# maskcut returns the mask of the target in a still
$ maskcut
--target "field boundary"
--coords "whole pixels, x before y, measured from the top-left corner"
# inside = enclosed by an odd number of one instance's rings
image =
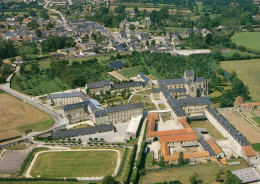
[[[78,149],[74,150],[49,150],[37,152],[34,157],[32,161],[25,174],[25,177],[29,178],[33,178],[30,174],[35,162],[40,154],[50,152],[66,152],[73,151],[71,152],[86,151],[112,151],[116,152],[118,156],[117,161],[116,167],[114,172],[112,176],[114,177],[118,174],[120,166],[122,161],[121,156],[121,152],[119,150],[113,149]],[[78,181],[79,180],[84,180],[88,181],[95,180],[101,180],[104,178],[102,177],[76,177]]]

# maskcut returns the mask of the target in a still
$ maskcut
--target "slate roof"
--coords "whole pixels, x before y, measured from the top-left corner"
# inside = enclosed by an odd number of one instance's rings
[[[104,80],[99,82],[93,83],[89,83],[85,86],[90,89],[103,88],[105,86],[110,86],[111,85],[110,80]]]
[[[144,73],[140,72],[139,74],[140,78],[144,80],[144,84],[147,85],[150,80],[147,76],[146,78],[146,75]]]
[[[189,70],[185,71],[184,75],[190,76],[194,76],[194,70]]]
[[[180,84],[185,84],[185,79],[183,78],[179,78],[181,79],[170,79],[158,80],[158,84],[160,85],[164,84],[165,85]]]
[[[47,100],[49,97],[49,99],[64,98],[79,97],[84,101],[88,101],[88,99],[86,95],[82,92],[73,92],[69,93],[62,93],[48,94],[47,96]]]
[[[173,110],[178,117],[186,116],[186,114],[184,110],[182,109],[180,104],[178,100],[174,99],[172,96],[167,100],[169,101],[167,101],[172,110]]]
[[[195,98],[185,98],[179,99],[179,102],[181,106],[190,106],[205,105],[209,105],[213,103],[211,102],[209,97],[197,97]]]
[[[234,137],[241,146],[245,146],[250,145],[246,139],[238,130],[236,130],[234,126],[228,122],[224,116],[220,114],[217,110],[212,108],[213,107],[207,106],[206,109],[223,127],[228,132],[229,132],[232,137]]]
[[[120,60],[116,61],[114,61],[109,63],[108,66],[110,68],[114,69],[118,69],[123,67],[123,62]]]
[[[215,156],[215,154],[211,147],[209,145],[205,140],[199,140],[199,142],[203,148],[204,150],[209,152],[210,156]]]
[[[143,108],[143,103],[133,103],[135,104],[131,104],[119,106],[111,107],[107,108],[107,112],[110,113],[118,112],[123,111],[134,109],[141,108]]]
[[[112,85],[112,89],[115,89],[113,90],[117,89],[130,88],[130,87],[143,86],[143,83],[139,81],[135,82],[131,82],[127,83],[117,84]]]
[[[84,128],[78,129],[69,130],[65,131],[58,131],[53,133],[52,136],[54,138],[61,138],[76,137],[80,135],[86,135],[99,133],[104,132],[112,131],[116,129],[114,125],[109,123],[110,124],[104,124],[96,126]]]
[[[63,110],[66,111],[67,111],[80,108],[84,108],[86,113],[87,109],[87,108],[89,104],[89,101],[85,101],[83,102],[78,103],[74,104],[71,104],[63,106],[62,107]]]
[[[95,112],[95,117],[101,117],[108,116],[107,111],[105,110],[99,110]]]
[[[204,77],[196,77],[195,80],[195,82],[202,82],[206,81],[206,78]]]
[[[186,88],[171,88],[173,89],[169,89],[168,91],[173,94],[177,93],[181,93],[185,92],[186,93],[187,92]]]
[[[237,176],[241,181],[242,179],[242,183],[249,183],[253,182],[260,181],[260,177],[258,173],[256,172],[254,168],[247,168],[243,169],[231,171],[232,173],[233,174]]]

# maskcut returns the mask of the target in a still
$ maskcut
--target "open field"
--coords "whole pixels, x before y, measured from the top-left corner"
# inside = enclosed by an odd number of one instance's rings
[[[243,81],[246,86],[248,86],[250,92],[250,96],[252,96],[252,100],[256,101],[260,101],[260,82],[259,78],[260,64],[260,59],[253,59],[249,60],[229,61],[224,61],[220,63],[221,68],[222,68],[228,72],[231,73],[229,72],[235,71],[240,79]]]
[[[215,139],[219,139],[223,138],[222,134],[207,120],[205,121],[192,121],[190,124],[191,127],[194,128],[206,128],[209,132]]]
[[[240,117],[233,113],[233,111],[220,111],[220,112],[231,124],[235,126],[237,130],[241,132],[251,144],[258,143],[260,142],[260,132],[257,131],[257,129],[241,116],[242,117]]]
[[[260,32],[239,32],[241,33],[237,33],[233,35],[231,39],[232,39],[232,41],[238,45],[242,45],[246,47],[247,48],[254,50],[260,51]]]
[[[198,173],[199,177],[204,183],[217,184],[216,180],[216,176],[219,169],[223,168],[225,172],[225,170],[230,170],[230,171],[244,168],[248,167],[248,166],[247,162],[243,159],[236,159],[231,161],[238,161],[242,164],[235,166],[231,166],[221,167],[216,163],[210,163],[192,166],[188,167],[172,168],[166,168],[161,170],[147,171],[145,175],[143,177],[141,183],[144,184],[153,184],[157,182],[180,180],[183,184],[190,183],[189,178],[189,177],[195,173]]]
[[[0,134],[0,140],[5,139],[6,139],[18,136],[24,133],[24,131],[28,130],[32,130],[38,131],[46,128],[52,125],[54,122],[49,116],[36,109],[35,108],[8,94],[4,93],[0,93],[0,127],[1,125]]]
[[[43,177],[99,177],[108,175],[112,175],[115,169],[117,162],[117,153],[113,151],[97,151],[93,150],[89,151],[73,151],[51,152],[40,153],[32,169],[31,174],[32,176],[36,177],[39,175]]]
[[[189,181],[189,177],[195,172],[199,174],[200,178],[201,179],[206,183],[216,183],[215,178],[219,168],[218,164],[214,163],[210,163],[210,164],[199,165],[190,167],[172,168],[156,171],[149,171],[145,173],[147,174],[143,176],[141,183],[144,184],[148,183],[151,184],[158,182],[168,181],[179,180],[183,183],[190,183]]]
[[[225,57],[230,57],[236,53],[242,56],[249,56],[247,55],[254,57],[252,56],[256,56],[256,54],[253,54],[251,53],[238,51],[236,50],[237,51],[225,52],[221,54]]]

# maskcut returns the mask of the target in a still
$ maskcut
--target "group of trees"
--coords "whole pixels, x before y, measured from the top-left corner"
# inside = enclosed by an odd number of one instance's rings
[[[191,32],[189,38],[183,40],[184,44],[185,43],[182,47],[188,46],[189,47],[193,49],[198,49],[215,48],[219,48],[217,49],[224,48],[236,48],[236,44],[234,44],[230,38],[234,33],[234,31],[214,31],[214,30],[210,33],[206,34],[206,36],[202,36],[202,34],[201,33],[197,33]]]
[[[75,43],[73,39],[74,38],[63,36],[57,36],[49,35],[51,36],[47,36],[46,41],[45,39],[42,43],[41,41],[42,52],[44,53],[49,52],[55,52],[59,49],[74,47],[75,47]]]
[[[247,86],[244,85],[242,81],[238,78],[235,72],[232,72],[229,78],[229,79],[232,84],[232,89],[230,89],[224,92],[221,98],[220,105],[220,107],[233,107],[234,101],[237,96],[242,96],[244,100],[251,100],[251,97],[248,95],[250,94]]]
[[[11,74],[13,70],[12,66],[9,64],[4,63],[3,65],[2,60],[7,58],[14,57],[17,55],[17,51],[14,46],[12,42],[8,41],[10,42],[4,42],[0,43],[0,83],[4,83],[7,77],[7,76]]]

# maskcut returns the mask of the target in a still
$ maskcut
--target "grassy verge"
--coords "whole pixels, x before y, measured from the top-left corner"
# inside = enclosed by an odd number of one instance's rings
[[[252,144],[253,149],[256,151],[260,152],[260,143],[255,143],[257,144]]]
[[[27,156],[23,162],[20,169],[18,173],[19,176],[21,176],[25,173],[32,161],[36,153],[40,151],[47,150],[49,149],[47,148],[34,148]]]
[[[260,117],[252,117],[252,118],[256,123],[260,124]]]
[[[53,125],[54,123],[54,121],[51,117],[49,120],[45,121],[38,122],[31,124],[23,126],[17,128],[17,130],[22,131],[23,131],[23,132],[28,130],[39,131],[47,128]]]

